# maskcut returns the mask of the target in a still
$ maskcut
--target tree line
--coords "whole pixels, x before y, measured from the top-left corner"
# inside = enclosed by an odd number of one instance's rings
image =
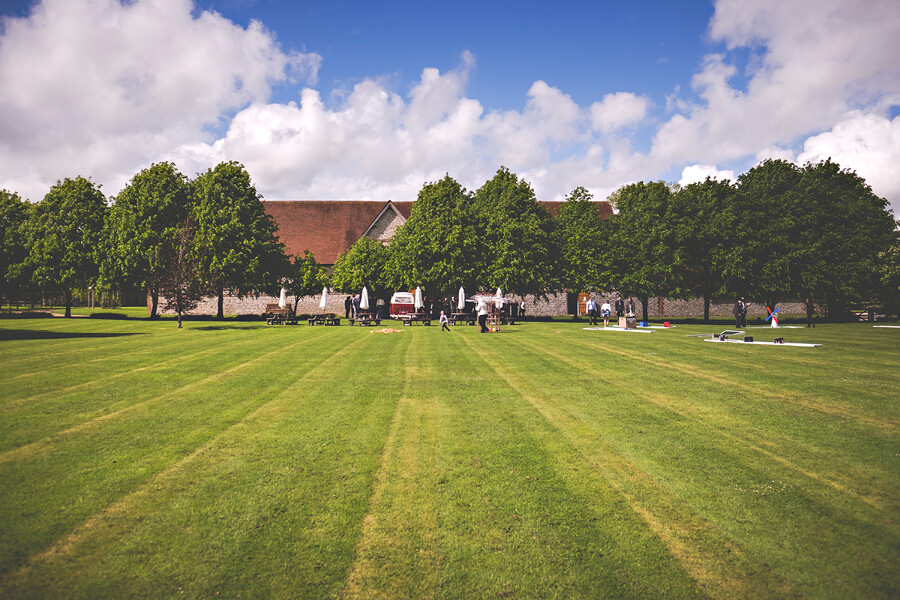
[[[703,298],[705,319],[712,299],[742,296],[773,308],[780,301],[806,299],[835,314],[855,302],[877,300],[895,307],[900,291],[900,249],[897,224],[887,206],[859,176],[828,160],[800,167],[786,161],[767,160],[733,181],[710,180],[685,186],[656,182],[627,184],[608,197],[615,213],[605,216],[586,188],[578,187],[569,194],[556,215],[551,215],[528,184],[504,167],[473,193],[448,176],[422,186],[407,222],[399,228],[388,247],[364,237],[339,256],[330,275],[308,251],[290,257],[244,166],[225,161],[190,181],[170,163],[157,163],[137,174],[118,195],[107,200],[97,185],[82,176],[57,182],[40,202],[31,204],[12,192],[0,190],[0,273],[6,299],[32,291],[63,296],[69,316],[73,291],[96,285],[114,289],[137,285],[151,298],[151,317],[158,315],[160,297],[179,315],[192,309],[203,296],[216,295],[221,319],[225,292],[243,295],[277,294],[283,284],[295,298],[316,294],[327,285],[340,292],[358,292],[364,284],[376,295],[421,286],[433,297],[450,296],[462,285],[468,290],[501,288],[507,293],[544,296],[555,291],[611,291],[640,298],[646,315],[648,297]]]

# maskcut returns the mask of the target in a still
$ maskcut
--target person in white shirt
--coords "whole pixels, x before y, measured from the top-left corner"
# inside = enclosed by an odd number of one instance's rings
[[[602,304],[601,309],[601,315],[604,320],[604,327],[607,327],[609,322],[610,317],[612,308],[608,300]]]
[[[479,297],[478,302],[476,306],[476,310],[478,314],[478,322],[481,329],[480,331],[481,333],[490,332],[486,326],[486,322],[489,310],[487,302],[481,297]]]
[[[440,313],[440,317],[439,319],[442,326],[441,330],[442,332],[446,329],[447,331],[451,331],[448,325],[448,318],[443,309]]]
[[[586,304],[586,311],[589,316],[590,325],[596,325],[597,317],[597,305],[593,297],[589,297],[589,298]]]

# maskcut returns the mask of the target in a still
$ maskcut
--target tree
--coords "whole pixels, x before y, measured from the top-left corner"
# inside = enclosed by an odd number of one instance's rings
[[[28,254],[27,237],[27,224],[31,214],[32,205],[28,202],[21,199],[16,193],[5,190],[0,190],[0,298],[4,295],[10,300],[13,293],[26,283],[27,279],[24,264]]]
[[[837,164],[828,160],[818,163],[805,165],[800,171],[797,214],[793,216],[797,223],[797,248],[793,254],[796,258],[792,272],[795,288],[801,297],[809,297],[824,305],[828,313],[839,312],[853,302],[874,300],[881,287],[878,276],[879,254],[887,251],[897,240],[893,215],[888,211],[886,200],[875,195],[863,179],[851,171],[843,169]]]
[[[347,251],[337,257],[331,278],[333,287],[338,291],[344,293],[359,293],[364,285],[372,293],[376,295],[384,293],[393,288],[393,283],[390,277],[388,266],[389,258],[389,250],[379,242],[370,238],[362,237]]]
[[[674,239],[675,245],[674,260],[682,266],[676,273],[675,295],[682,297],[702,297],[704,302],[704,321],[709,320],[711,298],[725,294],[725,279],[722,274],[728,265],[728,258],[732,242],[730,234],[734,227],[735,219],[733,208],[734,189],[728,181],[719,181],[708,178],[703,182],[690,184],[673,193],[671,222],[675,231]]]
[[[224,318],[223,302],[225,289],[235,292],[240,296],[264,292],[276,294],[288,263],[284,250],[276,235],[277,228],[271,216],[265,213],[260,197],[243,166],[234,161],[220,164],[201,175],[194,182],[196,201],[194,208],[198,242],[204,249],[202,268],[206,277],[218,294],[217,318]]]
[[[734,198],[735,222],[731,233],[733,243],[723,273],[726,289],[735,296],[745,295],[752,301],[762,303],[772,311],[779,301],[795,298],[799,293],[791,275],[804,251],[801,242],[800,219],[803,215],[803,203],[798,195],[799,169],[791,163],[781,160],[766,160],[739,177]]]
[[[883,304],[883,310],[888,314],[896,314],[900,308],[900,243],[895,242],[890,248],[879,254],[878,276],[881,287],[879,296]]]
[[[649,183],[640,182],[622,187],[610,196],[610,201],[619,212],[609,218],[615,266],[614,280],[620,293],[639,296],[643,306],[643,321],[648,319],[648,301],[650,296],[667,296],[675,287],[676,260],[674,254],[674,228],[670,221],[671,189],[662,181]]]
[[[610,248],[606,224],[599,206],[592,200],[593,196],[583,187],[578,187],[567,196],[555,219],[556,244],[560,251],[559,270],[559,279],[562,286],[576,292],[607,289],[612,288],[613,274],[613,262],[609,254]]]
[[[481,282],[486,282],[489,288],[499,287],[506,291],[523,295],[532,294],[543,296],[558,287],[556,260],[558,254],[553,233],[553,222],[545,207],[537,202],[534,192],[528,183],[520,179],[502,166],[493,178],[476,191],[474,198],[474,208],[481,221],[479,231],[484,244],[480,262],[482,274]]]
[[[319,265],[311,252],[305,251],[303,257],[296,255],[292,264],[287,269],[284,287],[295,297],[293,313],[296,314],[299,298],[305,296],[310,296],[320,292],[329,283],[325,268]]]
[[[172,244],[174,237],[183,226],[192,204],[189,181],[170,163],[165,162],[155,164],[137,174],[115,198],[106,222],[105,236],[107,249],[101,268],[103,279],[116,284],[144,284],[152,302],[150,316],[154,319],[157,315],[160,282],[167,276],[165,269],[165,252]]]
[[[207,289],[199,266],[201,261],[199,255],[203,250],[197,243],[192,215],[188,214],[180,226],[175,229],[174,234],[160,248],[160,264],[163,275],[159,281],[159,291],[166,299],[166,309],[177,313],[178,328],[182,328],[182,316],[195,308],[206,293]]]
[[[461,285],[469,289],[475,288],[479,282],[478,258],[484,254],[482,247],[483,241],[478,235],[477,218],[473,208],[471,195],[458,183],[448,175],[440,181],[426,184],[419,193],[408,220],[395,234],[390,245],[390,273],[398,285],[410,289],[417,285],[422,285],[432,294],[447,295],[455,291]]]
[[[29,242],[30,250],[27,262],[32,270],[34,284],[46,291],[63,293],[65,297],[65,317],[71,317],[72,290],[81,287],[86,287],[95,281],[99,273],[100,246],[107,207],[105,199],[99,188],[89,180],[79,176],[56,183],[34,210],[32,222],[29,227]]]

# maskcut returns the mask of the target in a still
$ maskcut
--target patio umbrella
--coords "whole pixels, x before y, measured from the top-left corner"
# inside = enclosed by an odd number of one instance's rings
[[[360,309],[367,311],[369,308],[369,301],[367,288],[364,286],[362,290],[360,304]]]
[[[461,286],[459,289],[459,291],[457,307],[459,311],[464,311],[465,307],[465,295],[464,288]]]
[[[417,311],[421,308],[424,308],[424,304],[421,289],[418,285],[415,290],[414,305]]]
[[[503,307],[502,306],[503,302],[502,292],[501,288],[498,287],[496,292],[495,299],[495,305],[498,309]]]
[[[326,308],[328,296],[327,290],[327,286],[326,285],[323,289],[321,299],[319,305],[320,309],[324,310]]]
[[[285,308],[286,304],[286,290],[283,286],[281,287],[279,303],[278,304],[280,308]]]

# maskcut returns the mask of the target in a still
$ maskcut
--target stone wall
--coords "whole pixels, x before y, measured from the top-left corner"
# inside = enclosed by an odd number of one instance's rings
[[[703,299],[679,300],[660,298],[650,298],[648,302],[648,317],[653,318],[703,318]],[[226,294],[224,300],[224,314],[229,315],[262,315],[265,311],[266,305],[277,303],[279,298],[270,296],[249,297],[239,298]],[[529,295],[525,297],[526,316],[564,316],[568,314],[566,293],[550,295],[544,299]],[[302,297],[296,310],[298,314],[312,314],[323,312],[319,307],[321,295]],[[732,317],[734,301],[711,302],[710,309],[710,317]],[[346,294],[329,293],[326,312],[344,315],[344,301]],[[191,314],[204,315],[215,315],[217,311],[217,297],[206,297]],[[778,304],[783,314],[805,314],[805,305],[799,302]],[[769,316],[764,305],[749,303],[747,312],[748,318],[764,317]],[[594,297],[600,305],[606,298],[613,305],[616,294],[595,294]],[[637,314],[642,315],[641,300],[635,299]],[[376,298],[372,295],[369,301],[374,310]],[[521,296],[507,296],[512,300],[521,301]],[[292,306],[295,298],[290,295],[287,300]],[[160,298],[160,308],[165,303]],[[385,302],[389,302],[389,298],[385,298]]]

